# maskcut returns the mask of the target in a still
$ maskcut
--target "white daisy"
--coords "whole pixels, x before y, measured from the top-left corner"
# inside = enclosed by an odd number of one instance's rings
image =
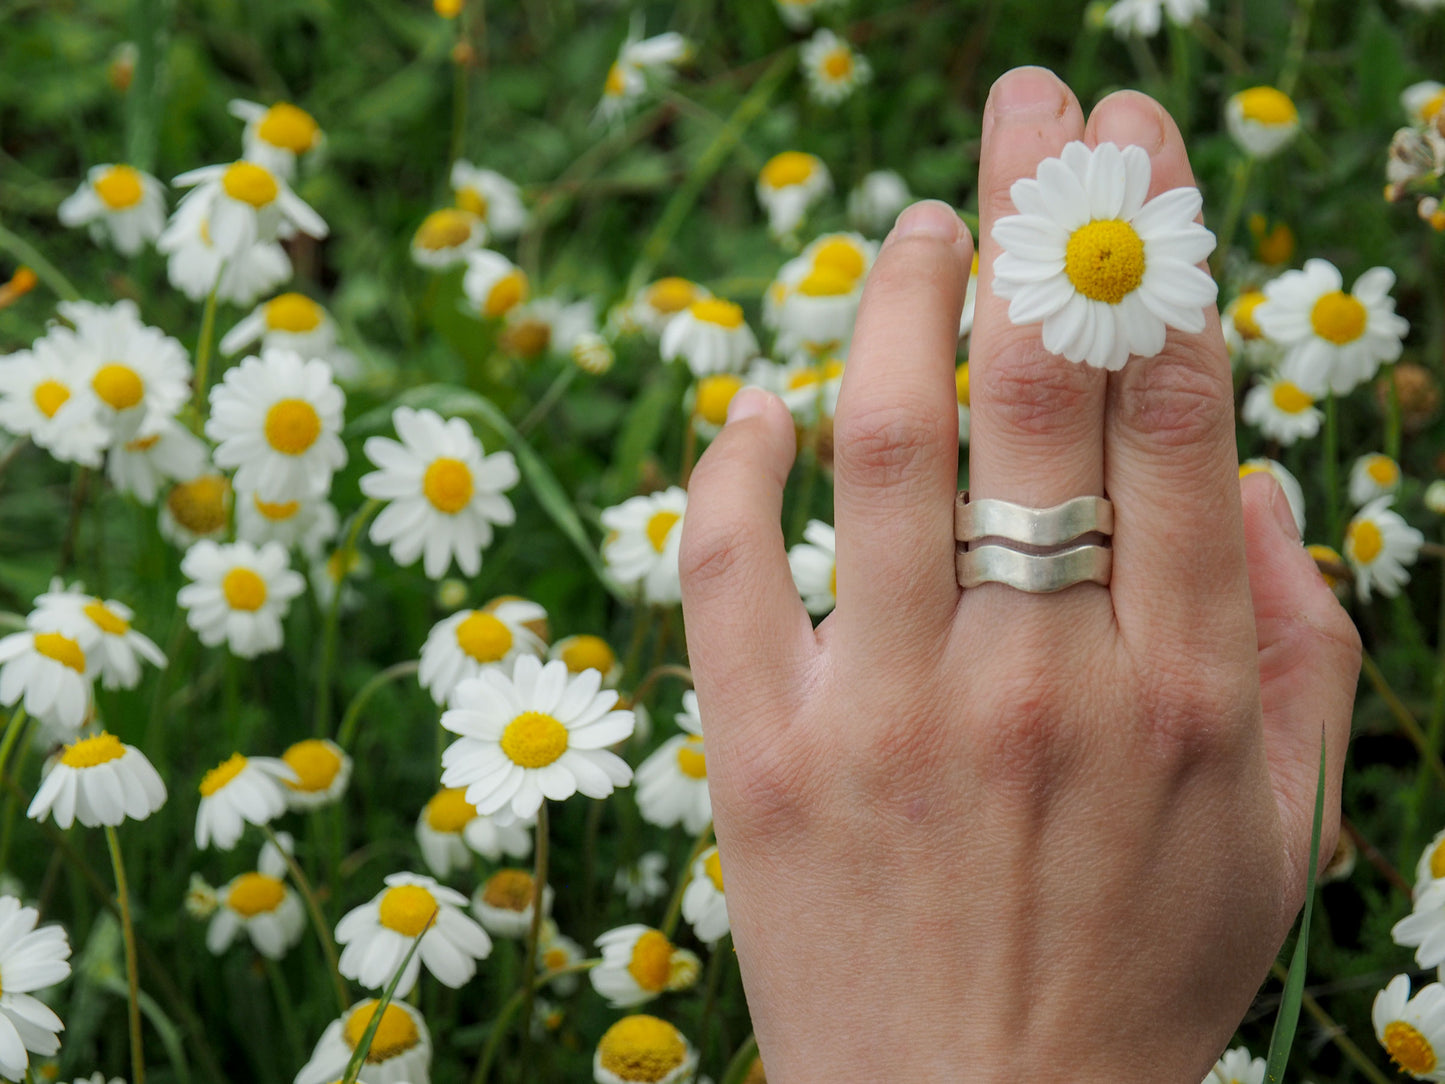
[[[144,505],[154,505],[163,482],[170,480],[188,480],[203,474],[210,466],[208,446],[173,418],[154,419],[137,435],[129,440],[112,445],[106,462],[107,478],[118,492],[132,494]]]
[[[64,730],[73,732],[83,725],[90,710],[92,695],[92,679],[100,666],[95,653],[87,654],[77,638],[54,630],[31,628],[0,638],[0,703],[8,707],[23,701],[24,710],[33,717],[54,723]]]
[[[273,242],[295,230],[317,239],[324,239],[329,232],[325,221],[292,191],[285,178],[256,162],[240,160],[233,163],[202,167],[179,175],[171,182],[178,187],[195,187],[182,203],[196,202],[207,225],[212,243],[225,260],[240,256],[259,243]]]
[[[338,801],[347,788],[353,769],[352,758],[334,741],[313,738],[301,740],[289,746],[283,753],[281,759],[294,773],[295,779],[285,781],[287,799],[291,810],[307,810],[320,808]]]
[[[50,814],[58,827],[67,830],[76,819],[85,827],[116,826],[128,819],[143,820],[162,806],[166,799],[166,789],[159,775],[144,754],[103,730],[97,735],[68,744],[49,767],[27,811],[27,817],[41,822]]]
[[[219,301],[248,306],[292,277],[292,265],[283,247],[275,240],[259,242],[239,251],[227,252],[216,246],[210,227],[210,203],[184,199],[173,213],[155,247],[168,256],[167,275],[171,285],[193,301],[203,301],[214,290]]]
[[[452,207],[433,211],[423,220],[413,235],[411,243],[411,255],[414,263],[429,270],[441,271],[465,262],[470,254],[479,250],[487,240],[488,232],[483,219],[469,210]]]
[[[723,885],[723,879],[717,847],[714,845],[700,855],[693,863],[690,879],[683,893],[681,908],[682,914],[692,927],[699,940],[710,946],[730,931]]]
[[[579,943],[573,939],[562,934],[556,922],[549,918],[543,920],[539,933],[536,961],[537,970],[541,974],[558,971],[584,961],[586,955]],[[553,979],[549,988],[562,996],[570,996],[577,988],[579,978],[574,974]]]
[[[267,841],[261,849],[255,870],[239,874],[217,891],[217,905],[211,916],[206,935],[206,946],[213,955],[222,955],[231,945],[238,933],[245,932],[257,952],[268,959],[279,960],[301,939],[306,927],[306,917],[302,900],[286,881],[288,869],[286,858],[272,842]],[[277,833],[277,841],[289,851],[292,839],[285,833]]]
[[[1357,457],[1351,468],[1348,481],[1348,495],[1351,502],[1358,508],[1379,497],[1386,496],[1393,497],[1399,490],[1402,476],[1399,464],[1389,456],[1377,452]]]
[[[1272,156],[1282,149],[1294,138],[1299,128],[1299,115],[1296,106],[1288,95],[1274,87],[1265,85],[1253,87],[1237,92],[1228,99],[1225,108],[1225,121],[1230,134],[1239,146],[1249,154],[1260,158]]]
[[[59,461],[76,463],[89,467],[100,467],[103,451],[112,439],[110,431],[97,419],[95,398],[87,393],[73,360],[74,332],[58,325],[32,344],[31,348],[0,358],[0,427],[18,437],[27,437]]]
[[[1396,975],[1375,998],[1372,1008],[1372,1021],[1377,1039],[1399,1069],[1417,1079],[1435,1081],[1445,1080],[1445,1004],[1445,989],[1438,983],[1427,984],[1411,998],[1409,975]]]
[[[614,876],[613,890],[625,899],[628,907],[635,909],[664,898],[669,893],[666,880],[667,858],[660,851],[644,852],[635,864],[618,868]]]
[[[179,589],[178,602],[186,611],[187,623],[207,647],[224,643],[236,656],[249,659],[281,647],[283,640],[282,622],[292,600],[306,589],[304,577],[289,568],[286,549],[277,542],[269,542],[258,548],[245,541],[222,545],[205,539],[192,545],[181,561],[181,570],[191,582]]]
[[[776,237],[790,235],[798,228],[810,207],[831,190],[832,180],[827,168],[817,156],[798,151],[785,151],[768,160],[760,172],[756,186],[757,199],[767,213],[770,232]]]
[[[1303,537],[1305,526],[1305,508],[1303,490],[1297,479],[1278,461],[1264,457],[1257,457],[1247,460],[1241,464],[1238,475],[1241,479],[1252,473],[1261,472],[1270,474],[1282,489],[1295,519],[1299,534]]]
[[[623,1018],[610,1026],[600,1040],[593,1059],[593,1078],[596,1084],[678,1084],[693,1077],[697,1063],[697,1052],[674,1025],[651,1015],[635,1014]]]
[[[1010,301],[1009,318],[1015,325],[1042,323],[1043,344],[1050,352],[1110,370],[1121,369],[1132,353],[1151,358],[1163,349],[1167,326],[1194,334],[1204,330],[1204,310],[1216,300],[1215,281],[1196,265],[1214,250],[1215,236],[1195,221],[1203,203],[1198,188],[1174,188],[1146,202],[1151,176],[1150,156],[1142,147],[1106,143],[1092,149],[1077,140],[1066,145],[1059,157],[1041,160],[1036,178],[1023,178],[1013,183],[1009,194],[1019,213],[996,221],[991,237],[1003,250],[994,261],[994,291]]]
[[[488,232],[494,237],[504,239],[516,236],[528,225],[529,215],[522,202],[519,188],[515,183],[495,171],[477,167],[464,160],[458,160],[452,166],[450,181],[457,207],[476,215],[484,221]]]
[[[1228,1051],[1219,1059],[1209,1075],[1204,1078],[1203,1084],[1264,1084],[1264,1078],[1267,1066],[1264,1058],[1251,1058],[1248,1048],[1241,1046]]]
[[[474,309],[486,318],[500,318],[517,305],[525,301],[529,295],[530,287],[526,274],[502,254],[488,249],[481,249],[468,254],[466,258],[466,270],[463,277],[463,291]]]
[[[324,135],[314,118],[307,112],[288,102],[278,102],[269,107],[241,99],[232,99],[227,106],[231,116],[244,121],[243,143],[245,159],[258,164],[288,181],[294,178],[298,159],[321,147],[324,142]]]
[[[1187,26],[1208,11],[1208,0],[1119,0],[1108,9],[1105,15],[1107,21],[1118,36],[1123,37],[1133,34],[1145,37],[1151,37],[1158,33],[1162,25],[1162,15],[1166,10],[1172,23],[1179,26]]]
[[[161,506],[159,517],[159,530],[167,540],[180,547],[189,547],[198,541],[218,539],[226,533],[229,526],[233,492],[228,478],[218,473],[207,473],[173,485]]]
[[[1436,834],[1422,852],[1416,868],[1416,881],[1414,889],[1414,898],[1418,900],[1426,891],[1438,882],[1445,882],[1445,829]]]
[[[508,311],[498,338],[498,345],[505,354],[531,362],[550,352],[570,358],[574,346],[583,336],[596,333],[595,303],[586,299],[569,303],[553,297],[544,297],[517,305]]]
[[[234,752],[229,758],[205,773],[199,786],[201,798],[198,806],[195,836],[197,847],[204,849],[213,842],[220,850],[231,850],[242,835],[246,821],[260,827],[286,812],[288,805],[284,784],[298,779],[288,764],[278,758],[248,757]]]
[[[163,669],[167,659],[152,640],[131,626],[134,611],[116,600],[105,600],[84,594],[78,584],[66,591],[59,581],[54,581],[49,591],[36,598],[33,611],[26,619],[32,629],[53,629],[72,632],[88,656],[94,656],[104,688],[133,689],[141,680],[141,660]]]
[[[366,988],[379,990],[387,985],[411,950],[414,939],[420,938],[420,945],[402,972],[395,996],[404,997],[412,991],[423,964],[434,977],[448,987],[459,988],[475,976],[476,962],[489,956],[492,945],[489,935],[463,912],[468,897],[425,876],[403,872],[385,877],[386,889],[345,915],[336,928],[336,942],[344,946],[339,963],[340,973]]]
[[[830,612],[836,607],[836,547],[834,527],[819,520],[810,520],[803,531],[804,541],[795,545],[789,550],[788,559],[794,582],[810,614],[821,616]]]
[[[304,360],[292,351],[268,348],[227,370],[223,381],[210,389],[211,412],[205,427],[206,436],[217,443],[213,458],[218,467],[235,469],[233,483],[238,490],[251,491],[270,503],[323,497],[330,489],[332,473],[344,465],[348,456],[340,437],[345,400],[344,393],[335,385],[330,367],[319,359]]]
[[[419,681],[438,705],[445,705],[460,681],[478,676],[485,667],[499,665],[508,666],[523,653],[540,657],[546,650],[545,641],[527,624],[546,621],[546,611],[538,604],[522,599],[503,601],[491,609],[461,611],[440,622],[432,628],[421,651]]]
[[[287,292],[276,296],[258,306],[230,330],[220,341],[219,350],[226,355],[238,353],[259,340],[263,348],[274,347],[294,352],[304,358],[318,358],[329,363],[338,377],[349,378],[356,375],[358,366],[355,356],[337,344],[337,325],[320,304],[301,293]]]
[[[339,522],[337,510],[329,501],[322,499],[271,502],[262,500],[255,492],[241,493],[237,504],[236,527],[237,539],[259,546],[274,540],[288,549],[297,548],[309,558],[318,557],[337,534]]]
[[[161,182],[149,174],[124,164],[106,164],[92,167],[80,187],[58,206],[58,216],[61,223],[70,228],[88,226],[91,237],[98,243],[107,240],[124,256],[135,256],[146,243],[155,241],[163,231],[166,215],[165,189]]]
[[[800,59],[810,92],[818,102],[829,105],[836,104],[848,98],[856,89],[870,80],[872,73],[871,67],[865,58],[853,50],[849,43],[827,29],[820,29],[800,48]]]
[[[428,866],[437,877],[447,877],[455,869],[470,869],[476,852],[494,863],[504,855],[523,859],[532,851],[531,823],[520,819],[503,824],[494,817],[480,815],[465,796],[465,788],[441,788],[427,803],[416,820],[416,839]]]
[[[850,193],[847,202],[848,220],[865,233],[880,235],[887,233],[903,209],[914,201],[907,184],[897,172],[890,170],[879,170],[868,173]]]
[[[126,300],[107,306],[62,302],[57,309],[76,329],[65,347],[73,352],[76,382],[94,398],[96,418],[120,441],[129,440],[139,434],[146,423],[173,416],[190,398],[192,370],[187,353],[180,343],[157,329],[142,324],[135,303]]]
[[[1245,397],[1241,412],[1244,421],[1260,429],[1264,436],[1287,446],[1302,438],[1310,438],[1317,434],[1323,419],[1323,412],[1316,407],[1314,397],[1282,377],[1270,375],[1251,388]]]
[[[484,928],[495,936],[517,938],[528,936],[532,920],[536,894],[534,876],[525,870],[507,868],[496,871],[479,886],[472,897],[472,909]],[[554,897],[553,887],[546,885],[542,894],[543,920],[550,914]]]
[[[1445,84],[1433,80],[1414,83],[1404,89],[1401,94],[1401,104],[1411,121],[1417,124],[1427,124],[1433,122],[1445,106]]]
[[[475,576],[481,567],[481,554],[493,538],[493,524],[510,525],[516,516],[509,500],[502,494],[517,484],[519,474],[513,455],[505,450],[484,456],[484,447],[461,417],[444,420],[432,410],[397,407],[392,417],[400,442],[384,437],[369,437],[364,444],[365,456],[379,469],[360,478],[360,489],[365,496],[391,502],[373,521],[368,535],[375,545],[390,545],[392,558],[403,567],[422,557],[425,574],[431,579],[441,579],[454,559],[464,575]]]
[[[216,888],[208,883],[200,874],[192,872],[184,901],[184,907],[188,915],[198,921],[207,919],[213,915],[220,904],[219,896]]]
[[[430,1084],[432,1041],[420,1011],[403,1001],[393,1000],[386,1005],[365,1057],[364,1068],[368,1084]],[[296,1075],[293,1084],[329,1084],[342,1078],[352,1056],[375,1016],[379,1002],[375,999],[367,999],[352,1006],[344,1015],[327,1026],[308,1061]]]
[[[600,376],[611,370],[616,358],[614,348],[605,336],[595,331],[582,331],[573,340],[569,353],[570,358],[578,368],[592,376]]]
[[[798,354],[785,366],[775,368],[771,374],[772,386],[799,424],[810,425],[835,415],[845,364],[841,358],[832,356],[817,360],[805,354]],[[757,369],[750,375],[756,377],[766,370]],[[765,383],[755,379],[755,383]]]
[[[607,532],[602,543],[601,554],[609,573],[625,588],[640,590],[644,601],[655,604],[670,604],[680,600],[679,547],[688,495],[682,488],[674,486],[660,492],[631,498],[619,505],[602,510],[601,521]]]
[[[1389,508],[1392,497],[1384,496],[1374,499],[1357,513],[1348,526],[1344,544],[1344,555],[1355,575],[1356,590],[1362,600],[1369,601],[1373,589],[1387,597],[1395,597],[1410,577],[1404,566],[1414,564],[1424,540],[1423,534],[1407,524],[1399,514]]]
[[[572,674],[579,674],[588,669],[594,669],[602,674],[603,687],[614,687],[621,676],[621,665],[616,653],[608,642],[601,637],[590,634],[577,634],[559,639],[548,649],[547,658],[561,660]]]
[[[669,320],[661,333],[660,350],[663,361],[684,360],[695,376],[702,376],[712,372],[741,370],[749,360],[759,353],[755,335],[745,321],[741,306],[721,298],[706,298],[692,303]]]
[[[642,289],[627,308],[626,321],[651,335],[658,337],[673,317],[696,302],[706,300],[712,296],[710,292],[698,284],[682,277],[670,276],[656,280]]]
[[[1421,501],[1428,510],[1438,515],[1445,515],[1445,479],[1437,479],[1429,484],[1426,488]]]
[[[712,821],[712,808],[708,789],[702,725],[695,691],[687,690],[683,695],[683,711],[675,714],[675,720],[684,732],[668,739],[643,761],[635,773],[636,799],[642,818],[649,823],[666,829],[680,824],[691,835],[699,835]]]
[[[32,994],[55,985],[70,976],[70,946],[64,929],[57,924],[36,928],[39,915],[35,908],[22,906],[19,898],[0,895],[0,1077],[17,1081],[28,1080],[29,1052],[48,1058],[59,1052],[58,1033],[65,1028],[58,1015]]]
[[[1357,279],[1351,293],[1343,292],[1340,272],[1325,259],[1309,259],[1302,270],[1284,272],[1265,286],[1266,301],[1255,310],[1255,320],[1262,331],[1286,349],[1280,374],[1318,398],[1330,391],[1342,396],[1373,376],[1381,363],[1400,357],[1402,339],[1409,331],[1408,322],[1394,312],[1394,299],[1388,295],[1396,280],[1393,271],[1385,267],[1372,268]]]
[[[1256,320],[1257,309],[1267,300],[1263,290],[1246,290],[1237,295],[1226,307],[1221,315],[1222,330],[1232,361],[1237,364],[1242,363],[1253,369],[1268,371],[1274,370],[1283,357],[1283,349],[1262,331]]]
[[[802,351],[814,357],[847,350],[852,338],[854,323],[862,293],[864,279],[832,266],[824,265],[814,267],[790,289],[777,308],[777,351],[784,355]]]
[[[631,924],[608,931],[598,937],[595,942],[602,954],[601,962],[588,973],[593,986],[613,1008],[630,1008],[654,999],[665,991],[683,989],[695,982],[697,958],[692,953],[676,948],[663,933],[644,925]]]
[[[559,660],[543,664],[532,655],[519,656],[510,675],[500,668],[490,668],[457,686],[451,702],[457,706],[442,714],[441,726],[462,736],[443,752],[443,786],[467,786],[467,798],[484,814],[507,808],[517,817],[532,817],[545,799],[562,800],[579,791],[590,798],[603,798],[632,780],[631,768],[607,748],[631,735],[635,723],[631,710],[613,710],[619,694],[600,688],[600,673],[589,670],[573,677]]]
[[[965,360],[956,365],[955,376],[955,384],[958,413],[958,430],[960,444],[968,444],[971,428],[970,381],[969,361]]]
[[[362,605],[363,597],[350,580],[369,578],[372,572],[372,562],[369,556],[356,549],[348,550],[341,546],[324,555],[319,554],[309,559],[308,575],[315,596],[322,609],[327,610],[338,604],[340,612],[349,612]]]
[[[642,34],[642,21],[639,14],[633,21],[628,34],[607,74],[596,115],[599,120],[611,121],[620,117],[630,105],[644,94],[649,78],[665,80],[672,76],[676,67],[691,55],[691,46],[683,36],[674,31],[643,39]]]

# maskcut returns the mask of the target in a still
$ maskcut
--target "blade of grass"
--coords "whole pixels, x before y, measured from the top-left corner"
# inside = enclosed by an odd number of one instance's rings
[[[410,948],[378,1000],[367,1027],[356,1046],[348,1063],[340,1084],[356,1084],[362,1066],[387,1007],[393,999],[395,992],[413,957],[419,949],[420,942],[437,918],[438,911],[434,910],[423,929],[416,935]]]

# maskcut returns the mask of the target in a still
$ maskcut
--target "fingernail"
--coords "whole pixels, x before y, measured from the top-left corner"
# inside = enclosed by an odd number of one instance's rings
[[[734,395],[729,404],[726,419],[727,423],[733,423],[759,414],[766,408],[769,394],[765,389],[752,384],[741,389]]]
[[[1278,482],[1271,476],[1270,480],[1273,490],[1270,500],[1270,507],[1276,521],[1285,537],[1294,542],[1299,542],[1301,538],[1299,527],[1284,491]]]
[[[1136,145],[1152,155],[1162,148],[1166,138],[1160,115],[1160,107],[1146,96],[1131,92],[1120,92],[1096,107],[1095,139],[1097,143],[1112,142],[1121,147]]]
[[[924,237],[952,243],[959,239],[961,231],[961,221],[954,209],[945,202],[937,200],[925,200],[911,205],[901,213],[887,240],[894,240],[909,237]]]
[[[1049,69],[1031,66],[1013,69],[1002,76],[992,85],[985,111],[1020,119],[1047,118],[1062,116],[1067,103],[1062,82]]]

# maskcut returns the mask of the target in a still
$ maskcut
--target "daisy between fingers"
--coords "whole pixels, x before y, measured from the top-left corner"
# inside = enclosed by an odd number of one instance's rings
[[[425,876],[404,872],[385,877],[386,888],[367,903],[348,911],[336,928],[336,943],[345,946],[339,961],[339,973],[366,988],[379,990],[386,986],[411,951],[413,941],[420,936],[420,946],[407,963],[396,988],[396,997],[406,997],[414,987],[422,966],[447,987],[459,988],[475,975],[477,961],[489,956],[493,942],[481,926],[462,912],[468,897]]]
[[[993,264],[995,294],[1010,300],[1009,318],[1016,325],[1041,323],[1044,348],[1069,360],[1112,370],[1120,370],[1132,354],[1151,358],[1163,349],[1167,327],[1195,334],[1205,329],[1204,310],[1216,300],[1215,281],[1196,265],[1214,250],[1215,236],[1194,220],[1203,206],[1198,188],[1174,188],[1146,202],[1151,180],[1150,158],[1143,148],[1106,143],[1092,149],[1077,140],[1064,146],[1060,157],[1041,160],[1036,177],[1016,180],[1009,193],[1019,213],[996,221],[991,235],[1002,250]]]
[[[59,1052],[58,1033],[65,1028],[58,1015],[32,994],[55,985],[70,976],[70,947],[64,929],[57,924],[36,928],[39,914],[35,908],[22,906],[21,901],[14,896],[0,896],[0,1077],[17,1081],[27,1080],[30,1052],[48,1058]]]
[[[166,803],[166,786],[147,758],[135,747],[122,743],[115,735],[103,732],[67,745],[45,775],[25,815],[40,822],[49,814],[60,829],[68,829],[76,819],[85,827],[116,826],[127,820],[144,820]]]

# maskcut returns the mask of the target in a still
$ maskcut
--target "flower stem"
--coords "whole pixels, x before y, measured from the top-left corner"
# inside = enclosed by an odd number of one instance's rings
[[[350,526],[340,554],[340,573],[334,586],[334,594],[324,613],[321,650],[317,671],[315,734],[320,737],[329,731],[331,711],[331,675],[335,664],[340,607],[345,583],[362,528],[382,506],[382,501],[370,499],[356,514]]]
[[[71,301],[80,300],[81,294],[63,273],[44,257],[37,248],[0,224],[0,250],[9,254],[19,263],[32,269],[40,280],[55,294],[63,300]]]
[[[1338,414],[1336,397],[1332,390],[1326,398],[1324,445],[1323,452],[1327,498],[1329,537],[1330,545],[1340,544],[1343,536],[1340,518],[1339,482],[1338,478],[1339,468],[1338,460],[1339,452]]]
[[[1218,233],[1217,244],[1213,258],[1213,270],[1217,277],[1221,271],[1240,219],[1254,163],[1253,157],[1245,156],[1236,160],[1231,176],[1231,185],[1225,212]]]
[[[1441,782],[1445,782],[1445,766],[1408,708],[1390,686],[1378,665],[1367,651],[1362,655],[1362,671],[1369,682],[1419,752],[1424,762]]]
[[[687,859],[682,873],[679,878],[661,927],[660,931],[671,940],[680,917],[683,894],[691,878],[692,868],[696,861],[712,842],[713,827],[711,820],[697,838]]]
[[[346,706],[335,742],[343,748],[349,750],[359,724],[361,712],[371,698],[381,687],[390,682],[417,672],[420,660],[407,660],[393,665],[376,674],[365,683]]]
[[[517,427],[518,433],[525,437],[539,424],[544,420],[565,392],[580,371],[575,364],[567,363],[546,391]]]
[[[27,716],[23,706],[17,707],[5,729],[3,738],[0,738],[0,777],[4,774],[10,754],[27,722]]]
[[[1290,30],[1285,56],[1277,88],[1287,95],[1292,95],[1304,61],[1310,25],[1314,7],[1314,0],[1298,0]]]
[[[209,371],[214,333],[219,286],[226,267],[223,263],[217,270],[215,283],[207,298],[203,312],[201,329],[196,351],[195,384],[193,403],[195,432],[199,433],[203,427],[204,410],[208,392]]]
[[[549,820],[547,803],[545,798],[538,810],[536,831],[535,858],[531,923],[526,941],[526,952],[522,967],[523,1013],[519,1062],[523,1066],[529,1065],[530,1027],[535,996],[537,971],[536,961],[544,908],[544,897],[548,874],[549,844]]]
[[[137,953],[125,871],[117,832],[113,826],[106,825],[104,830],[114,870],[120,918],[122,926],[127,976],[128,1014],[132,1069],[132,1084],[144,1084],[145,1066],[142,1042]]]
[[[730,937],[726,936],[713,946],[712,955],[708,963],[704,998],[701,1008],[697,1027],[698,1041],[698,1066],[693,1075],[693,1080],[698,1081],[702,1065],[707,1057],[707,1046],[709,1042],[713,1013],[716,1003],[718,986],[724,958],[729,954]]]
[[[312,885],[293,855],[281,845],[270,825],[263,825],[262,830],[273,846],[286,862],[289,872],[304,900],[328,966],[340,1014],[345,1015],[350,1004],[345,983],[339,972],[338,958],[330,927],[321,909]]]
[[[504,1004],[494,1021],[492,1029],[473,1074],[471,1084],[485,1084],[500,1046],[500,1040],[524,999],[524,990],[518,989]],[[536,980],[537,986],[543,986],[557,978],[590,970],[600,963],[601,959],[588,959],[545,973]]]

